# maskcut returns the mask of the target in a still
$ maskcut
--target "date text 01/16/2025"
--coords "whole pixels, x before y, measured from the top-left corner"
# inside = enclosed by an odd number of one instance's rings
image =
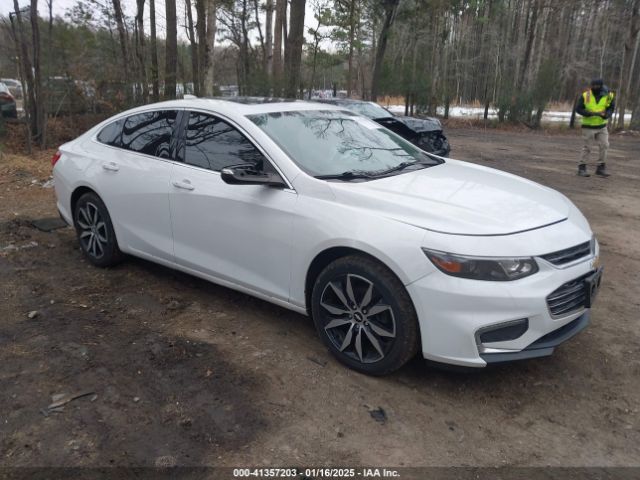
[[[306,468],[302,469],[292,468],[237,468],[233,470],[233,478],[251,477],[260,478],[291,478],[301,475],[312,478],[329,478],[336,479],[359,478],[391,478],[401,476],[397,470],[385,468],[335,468],[322,467],[318,468]]]

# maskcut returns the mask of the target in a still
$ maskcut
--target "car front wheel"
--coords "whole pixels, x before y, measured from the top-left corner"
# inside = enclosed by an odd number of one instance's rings
[[[418,347],[418,326],[417,317],[410,298],[401,282],[387,267],[368,257],[354,255],[337,259],[326,267],[317,278],[312,293],[312,312],[315,325],[323,341],[338,360],[350,367],[366,374],[377,375],[387,374],[401,367],[416,354]]]

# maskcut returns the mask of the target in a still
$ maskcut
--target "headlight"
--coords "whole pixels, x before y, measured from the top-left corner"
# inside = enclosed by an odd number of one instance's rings
[[[452,276],[476,280],[497,281],[511,281],[526,277],[535,273],[539,270],[534,258],[471,257],[451,254],[443,252],[428,250],[423,248],[423,251],[436,267],[442,272]]]

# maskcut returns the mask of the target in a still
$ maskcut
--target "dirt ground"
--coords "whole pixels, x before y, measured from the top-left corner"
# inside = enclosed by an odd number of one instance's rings
[[[71,228],[46,233],[31,227],[30,220],[56,216],[53,189],[42,186],[50,174],[49,152],[32,159],[5,154],[0,164],[0,466],[214,465],[219,466],[291,465],[486,466],[621,466],[640,465],[640,137],[612,135],[610,155],[611,178],[579,178],[575,174],[580,139],[576,133],[552,134],[451,127],[452,156],[516,173],[564,192],[584,211],[600,241],[606,277],[589,328],[548,358],[470,373],[448,373],[434,369],[417,359],[392,376],[374,379],[348,370],[333,360],[317,338],[310,319],[250,297],[132,257],[114,269],[99,270],[83,262]],[[46,412],[54,394],[88,394],[65,404],[62,412]]]

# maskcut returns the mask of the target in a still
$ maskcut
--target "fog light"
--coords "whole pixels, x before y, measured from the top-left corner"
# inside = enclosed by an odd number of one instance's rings
[[[529,324],[527,319],[520,319],[482,328],[476,332],[476,337],[481,344],[514,340],[522,336],[528,329]]]

